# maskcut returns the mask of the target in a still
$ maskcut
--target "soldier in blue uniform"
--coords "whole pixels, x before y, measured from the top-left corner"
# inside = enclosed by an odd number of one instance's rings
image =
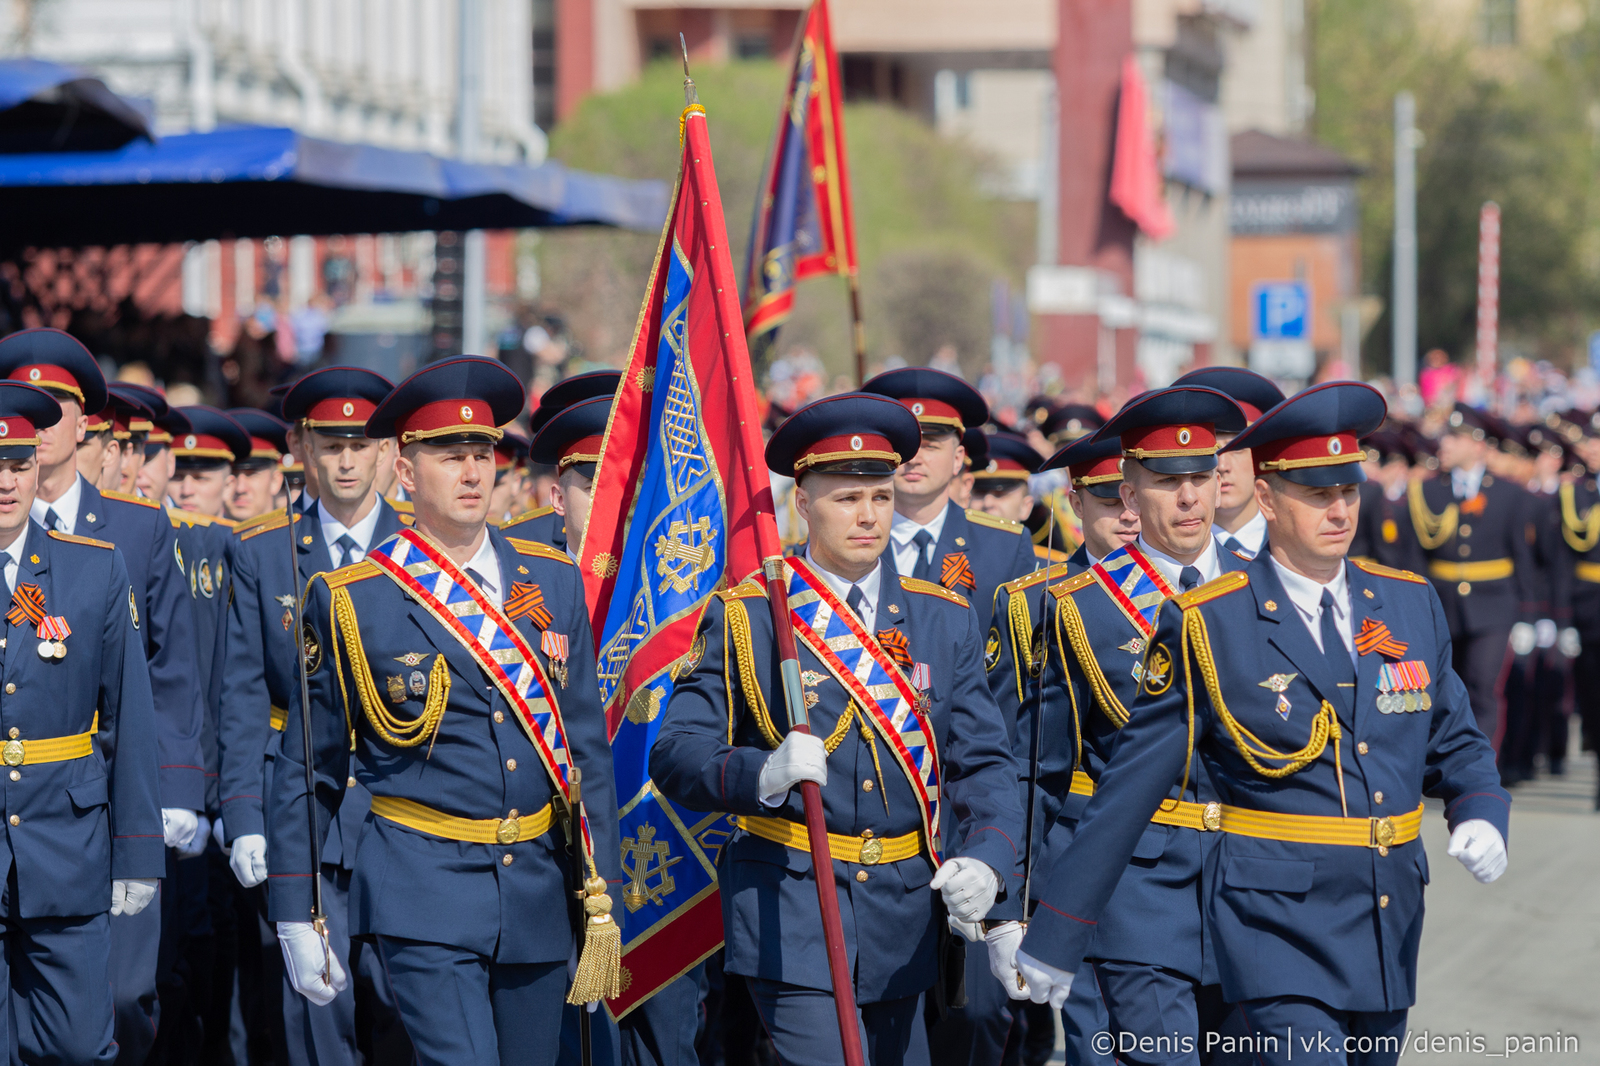
[[[556,415],[570,406],[600,397],[613,398],[621,379],[621,371],[599,370],[572,376],[557,383],[544,393],[530,421],[530,434],[534,436]],[[533,540],[568,551],[568,540],[565,519],[565,490],[558,472],[557,483],[552,489],[553,500],[507,520],[501,529],[507,536]],[[594,470],[594,459],[578,464],[568,464],[566,485],[583,493],[585,501]],[[574,536],[571,550],[576,551],[577,540]]]
[[[234,875],[245,890],[255,889],[269,874],[263,802],[272,792],[273,765],[291,696],[298,693],[291,623],[294,598],[315,575],[355,563],[404,525],[401,516],[374,488],[381,447],[364,436],[366,421],[393,389],[383,376],[356,367],[332,367],[304,376],[283,396],[283,409],[308,453],[317,493],[289,512],[281,508],[238,528],[219,730],[223,824]],[[361,784],[347,787],[338,818],[330,828],[322,854],[323,897],[333,944],[356,981],[328,1010],[313,1009],[286,984],[265,993],[270,1002],[281,1005],[283,1038],[290,1063],[354,1063],[360,1046],[368,1042],[388,1056],[410,1054],[372,950],[350,942],[346,902],[369,798]],[[370,1033],[357,1032],[357,993],[369,1005]],[[265,914],[265,892],[254,891],[251,900]]]
[[[226,412],[251,435],[251,450],[247,458],[233,464],[234,481],[227,504],[227,515],[236,522],[250,521],[272,511],[284,487],[284,458],[288,453],[287,435],[289,426],[276,416],[254,408],[233,408]]]
[[[959,507],[950,497],[950,489],[962,465],[961,438],[964,428],[981,426],[988,418],[987,404],[977,391],[957,376],[925,368],[905,368],[881,373],[863,385],[862,392],[895,398],[916,417],[922,432],[921,445],[896,473],[894,491],[895,518],[890,534],[890,555],[899,574],[932,581],[966,598],[978,614],[981,634],[987,632],[996,587],[1032,571],[1037,563],[1027,533],[1021,524]]]
[[[503,429],[502,439],[495,444],[495,459],[496,465],[495,486],[491,504],[489,521],[497,527],[502,526],[507,520],[520,512],[512,510],[521,496],[524,479],[524,468],[528,455],[530,439],[510,429]]]
[[[132,494],[137,473],[143,464],[145,443],[153,426],[153,411],[143,396],[136,396],[125,390],[122,383],[109,383],[108,388],[109,396],[107,409],[113,424],[113,444],[119,455],[119,466],[116,484],[107,484],[103,487]]]
[[[1366,559],[1393,568],[1422,573],[1426,565],[1408,509],[1408,487],[1413,475],[1412,468],[1416,455],[1406,435],[1396,430],[1380,429],[1362,441],[1367,460],[1368,479],[1358,486],[1360,499],[1359,519],[1349,552],[1351,560]]]
[[[43,328],[20,331],[0,340],[0,375],[42,387],[61,403],[62,421],[40,432],[38,490],[32,504],[32,519],[51,530],[112,542],[120,549],[136,594],[155,708],[161,808],[166,845],[173,848],[192,845],[205,804],[202,692],[190,652],[196,636],[184,577],[177,563],[175,531],[156,501],[99,490],[76,471],[76,446],[87,422],[85,411],[104,409],[109,392],[98,363],[76,339],[59,330]],[[112,979],[117,1006],[117,1037],[122,1061],[137,1066],[149,1051],[157,1026],[156,978],[161,932],[159,908],[112,922]]]
[[[1441,798],[1452,833],[1449,852],[1485,883],[1505,870],[1509,798],[1499,784],[1493,753],[1475,722],[1463,683],[1453,670],[1447,618],[1425,578],[1346,558],[1363,473],[1358,439],[1381,423],[1386,407],[1377,391],[1357,383],[1331,383],[1309,389],[1271,411],[1231,443],[1252,450],[1259,503],[1268,520],[1268,549],[1247,566],[1164,603],[1144,657],[1139,696],[1068,848],[1055,854],[1048,893],[1029,928],[1017,960],[1035,999],[1064,997],[1126,882],[1121,866],[1170,802],[1171,787],[1198,755],[1217,798],[1200,811],[1201,833],[1210,840],[1203,883],[1206,935],[1231,1009],[1222,1030],[1203,1036],[1199,1051],[1218,1063],[1395,1063],[1414,993],[1427,861],[1419,836],[1423,794]]]
[[[308,836],[320,843],[356,778],[372,795],[350,888],[350,934],[371,940],[420,1064],[554,1063],[569,958],[578,960],[571,997],[588,1002],[618,993],[620,938],[609,914],[608,883],[620,883],[620,850],[608,739],[596,681],[592,638],[577,569],[563,551],[506,537],[486,524],[497,428],[521,411],[525,394],[515,376],[494,360],[462,358],[431,364],[398,386],[367,420],[367,434],[400,440],[399,479],[415,506],[417,525],[370,546],[362,560],[311,580],[306,598],[305,629],[313,749],[303,748],[299,688],[290,685],[288,722],[272,777],[268,824],[271,911],[293,986],[314,1003],[329,1003],[348,982],[339,952],[330,953],[313,925]],[[308,825],[305,768],[308,754],[317,776],[315,824]],[[580,944],[569,916],[585,930]]]
[[[839,1039],[798,785],[809,780],[821,785],[836,887],[866,1054],[876,1066],[928,1060],[920,1000],[939,976],[939,949],[947,918],[981,922],[995,900],[1022,891],[1016,847],[1023,821],[1016,800],[1017,768],[982,672],[979,616],[961,595],[933,582],[899,575],[888,552],[896,468],[920,443],[920,429],[906,407],[873,395],[843,394],[812,403],[793,414],[768,441],[766,460],[774,472],[798,478],[797,502],[811,529],[805,555],[787,560],[788,597],[815,736],[790,731],[780,720],[784,706],[772,620],[762,584],[750,580],[709,600],[652,750],[650,777],[668,797],[693,810],[734,812],[740,825],[719,858],[727,972],[744,975],[781,1061],[796,1066],[839,1062]]]
[[[149,910],[165,867],[158,793],[157,734],[140,626],[147,622],[120,552],[106,541],[43,528],[29,518],[40,469],[35,457],[42,429],[60,426],[64,408],[42,389],[0,381],[0,567],[10,604],[0,658],[5,694],[0,757],[7,769],[5,836],[8,876],[0,907],[6,931],[0,973],[12,1005],[0,1013],[8,1045],[27,1062],[109,1063],[118,1059],[110,969],[112,924]]]
[[[1265,522],[1255,501],[1254,479],[1247,450],[1224,450],[1218,454],[1218,502],[1213,532],[1224,549],[1252,558],[1260,551],[1265,538]],[[1281,390],[1266,377],[1242,367],[1214,366],[1194,370],[1177,379],[1173,385],[1192,385],[1216,389],[1233,399],[1244,413],[1248,424],[1286,398]],[[1233,434],[1222,433],[1218,444],[1226,445]]]

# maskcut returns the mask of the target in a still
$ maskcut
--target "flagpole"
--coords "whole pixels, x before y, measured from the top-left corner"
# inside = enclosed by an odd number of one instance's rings
[[[859,281],[857,275],[853,272],[848,275],[848,280],[851,310],[856,382],[858,387],[865,383],[866,349],[864,327],[861,311]]]

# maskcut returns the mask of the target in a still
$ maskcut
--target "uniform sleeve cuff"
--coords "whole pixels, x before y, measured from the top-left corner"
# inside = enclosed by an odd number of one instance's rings
[[[308,921],[312,911],[313,895],[311,876],[303,874],[274,874],[268,876],[268,920],[274,923],[282,921]]]
[[[160,769],[159,786],[160,805],[164,808],[174,808],[201,811],[205,810],[206,779],[203,771],[200,767],[178,766],[167,766]]]
[[[240,836],[249,835],[265,835],[264,820],[262,804],[259,798],[251,797],[237,797],[223,802],[221,812],[225,839],[229,845]]]
[[[112,852],[112,875],[113,879],[162,878],[166,875],[165,848],[161,833],[150,836],[131,836],[114,838]]]
[[[1096,923],[1054,908],[1044,901],[1040,901],[1031,918],[1021,948],[1034,958],[1067,972],[1076,972],[1091,946],[1096,928]]]
[[[1480,819],[1488,822],[1500,832],[1502,839],[1509,843],[1509,801],[1504,795],[1493,792],[1477,792],[1460,796],[1445,808],[1446,820],[1451,830],[1465,821]]]

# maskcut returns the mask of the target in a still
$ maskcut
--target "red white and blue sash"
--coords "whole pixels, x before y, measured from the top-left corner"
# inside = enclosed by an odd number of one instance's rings
[[[423,532],[407,527],[371,550],[366,557],[428,611],[470,654],[508,703],[539,755],[556,788],[571,807],[569,772],[571,762],[565,730],[556,698],[540,664],[521,633]],[[581,820],[586,847],[592,847],[586,815]]]
[[[936,866],[940,861],[939,835],[942,773],[931,723],[919,704],[919,693],[890,656],[860,624],[854,613],[841,603],[826,584],[801,558],[789,558],[788,606],[797,637],[832,672],[874,723],[918,797],[930,856]]]
[[[1129,543],[1090,568],[1096,580],[1142,635],[1149,637],[1154,631],[1156,616],[1162,601],[1177,595],[1154,565],[1134,544]]]

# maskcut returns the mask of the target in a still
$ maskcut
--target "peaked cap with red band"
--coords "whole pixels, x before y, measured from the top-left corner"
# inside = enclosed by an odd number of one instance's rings
[[[56,398],[44,390],[19,382],[0,380],[0,459],[25,459],[31,457],[39,442],[38,429],[56,425],[61,420],[62,410]]]
[[[541,395],[538,405],[530,417],[530,433],[535,434],[557,413],[577,403],[599,397],[614,397],[620,384],[622,373],[616,370],[605,369],[586,372],[563,379],[553,385]]]
[[[976,481],[1008,481],[1024,483],[1040,466],[1044,458],[1021,436],[1004,432],[998,432],[988,436],[988,455],[987,462],[973,470]]]
[[[546,466],[554,466],[562,470],[599,461],[603,440],[613,403],[612,396],[604,394],[566,406],[553,414],[532,438],[528,452],[531,461]]]
[[[500,473],[511,470],[527,459],[530,449],[530,440],[522,435],[509,429],[505,429],[501,439],[495,446],[496,471]]]
[[[1249,449],[1256,474],[1278,473],[1291,482],[1313,487],[1356,484],[1366,480],[1359,439],[1377,430],[1387,415],[1386,403],[1379,391],[1363,383],[1342,381],[1310,387],[1273,408],[1226,446],[1225,450]]]
[[[1175,386],[1194,385],[1217,390],[1231,397],[1240,407],[1249,422],[1255,422],[1264,413],[1283,401],[1285,397],[1281,390],[1269,379],[1247,368],[1227,366],[1212,366],[1194,370],[1177,379]]]
[[[988,420],[988,406],[979,392],[958,376],[924,367],[906,367],[881,373],[862,385],[860,392],[888,397],[900,402],[924,425],[940,427],[960,432],[965,428],[980,426]]]
[[[1120,438],[1123,456],[1139,461],[1148,469],[1158,474],[1177,475],[1205,472],[1216,468],[1217,432],[1237,432],[1245,427],[1245,414],[1230,397],[1213,389],[1194,386],[1174,386],[1141,394],[1131,400],[1091,438],[1097,441]]]
[[[471,440],[500,441],[502,434],[501,428],[522,413],[527,397],[521,381],[502,362],[478,357],[462,357],[429,364],[405,379],[380,403],[366,424],[365,435],[370,438],[398,437],[402,446],[416,442],[455,443]]]
[[[113,383],[105,413],[112,426],[114,438],[119,441],[127,441],[148,435],[154,427],[152,411],[142,398],[122,388],[117,387],[120,383]]]
[[[365,437],[365,427],[380,403],[393,392],[394,386],[388,379],[372,371],[350,366],[334,366],[315,371],[293,383],[282,397],[283,418],[290,423],[303,423],[311,429],[327,435],[347,437]]]
[[[204,405],[192,405],[175,409],[175,413],[181,414],[190,423],[188,432],[174,435],[172,447],[174,457],[180,465],[209,465],[247,461],[251,454],[251,437],[247,430],[222,410]]]
[[[85,413],[99,413],[106,406],[108,394],[105,377],[97,361],[83,344],[66,332],[51,328],[34,328],[13,333],[0,340],[0,376],[43,388],[59,396],[74,399]]]
[[[225,412],[250,434],[250,456],[239,464],[256,468],[264,468],[279,465],[288,451],[287,438],[288,424],[264,411],[254,408],[234,408]]]
[[[826,397],[799,408],[776,429],[764,450],[767,463],[772,472],[796,478],[810,471],[889,477],[903,461],[914,455],[921,445],[921,428],[915,415],[900,402],[874,394],[855,392]]]
[[[1119,438],[1100,439],[1090,436],[1082,436],[1063,447],[1047,459],[1040,468],[1041,472],[1063,468],[1067,469],[1072,485],[1081,492],[1109,499],[1119,497],[1122,479],[1122,446]]]

